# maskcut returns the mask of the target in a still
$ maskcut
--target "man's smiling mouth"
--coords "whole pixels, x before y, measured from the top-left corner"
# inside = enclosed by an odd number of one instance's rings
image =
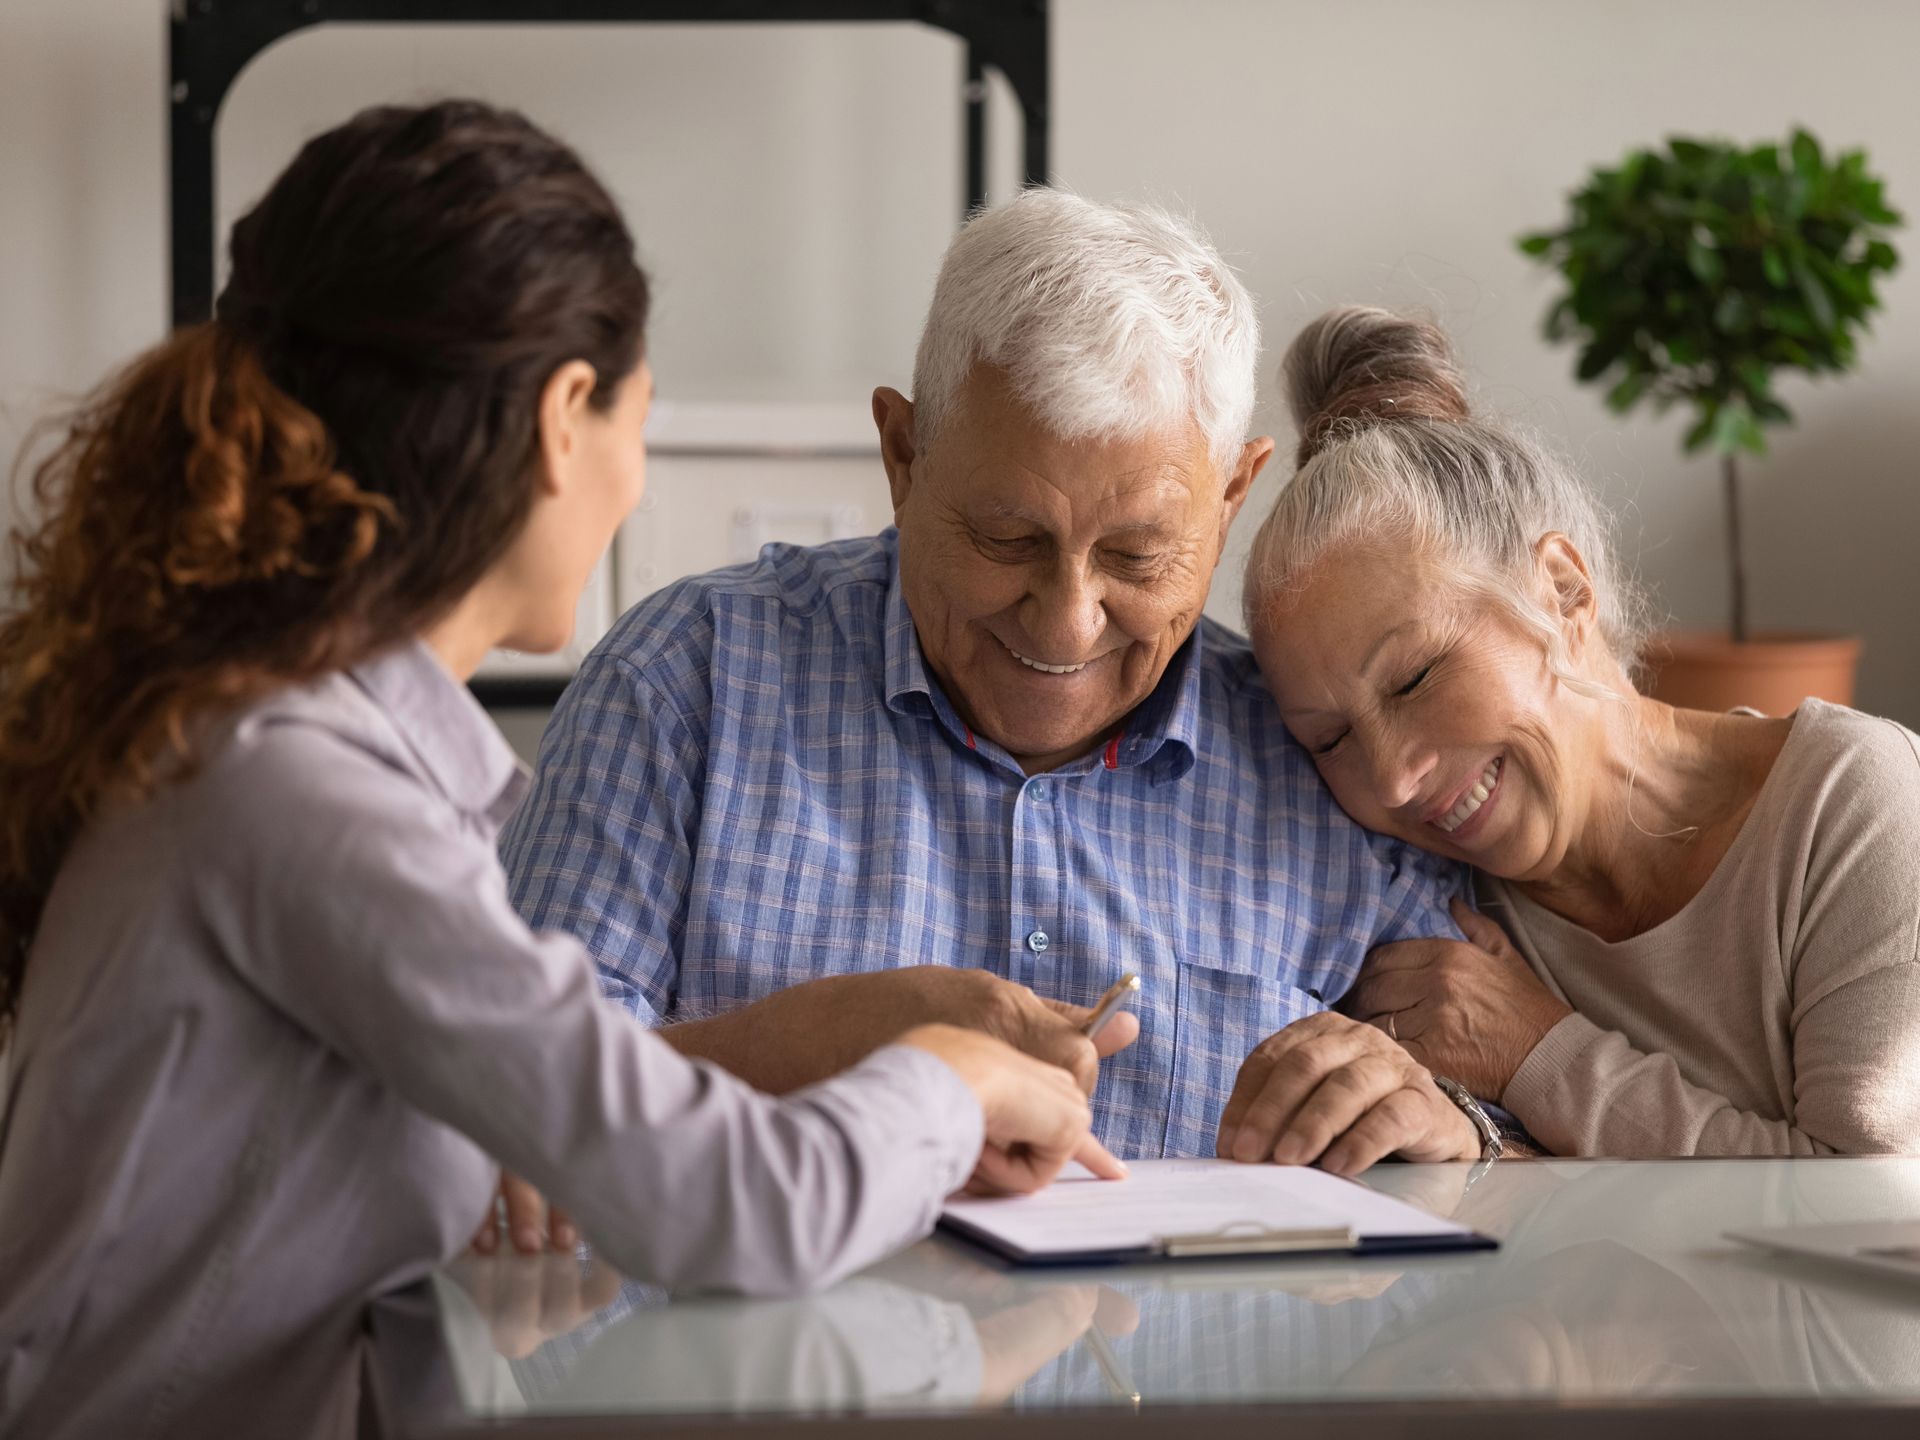
[[[1091,662],[1085,661],[1069,665],[1052,665],[1022,654],[1001,642],[1008,653],[1024,665],[1042,673],[1057,675],[1073,674],[1085,669]]]

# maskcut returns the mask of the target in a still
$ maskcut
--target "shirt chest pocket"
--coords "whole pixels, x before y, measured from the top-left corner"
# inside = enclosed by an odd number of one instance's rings
[[[1301,1018],[1325,1008],[1315,996],[1278,975],[1222,965],[1218,960],[1182,958],[1178,961],[1173,1074],[1166,1154],[1212,1156],[1219,1117],[1229,1098],[1242,1063],[1257,1044]],[[1274,960],[1274,970],[1283,969],[1284,961]]]

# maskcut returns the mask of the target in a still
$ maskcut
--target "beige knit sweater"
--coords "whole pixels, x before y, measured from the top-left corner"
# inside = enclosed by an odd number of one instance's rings
[[[1810,699],[1802,707],[1742,829],[1700,893],[1677,915],[1626,942],[1607,943],[1489,876],[1477,881],[1483,909],[1504,926],[1544,982],[1574,1009],[1524,1060],[1500,1102],[1555,1154],[1623,1157],[1920,1152],[1920,737],[1892,722]]]

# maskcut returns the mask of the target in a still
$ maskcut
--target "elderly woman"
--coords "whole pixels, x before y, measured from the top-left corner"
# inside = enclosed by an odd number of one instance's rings
[[[1347,812],[1365,826],[1474,866],[1478,900],[1502,925],[1455,907],[1470,943],[1421,941],[1379,949],[1342,1008],[1385,1029],[1425,1065],[1499,1101],[1553,1152],[1623,1156],[1859,1153],[1920,1150],[1920,740],[1898,724],[1811,699],[1786,718],[1678,710],[1635,692],[1628,673],[1642,636],[1632,586],[1618,575],[1598,505],[1570,470],[1527,439],[1473,417],[1443,334],[1378,309],[1343,308],[1319,318],[1290,347],[1284,373],[1300,434],[1296,474],[1256,538],[1247,584],[1249,628],[1284,719]]]

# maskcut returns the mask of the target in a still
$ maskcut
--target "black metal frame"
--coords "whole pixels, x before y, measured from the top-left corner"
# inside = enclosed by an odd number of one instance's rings
[[[176,326],[200,322],[212,315],[216,263],[214,142],[220,108],[237,77],[254,57],[287,35],[328,23],[699,23],[913,21],[950,32],[966,44],[961,92],[965,140],[963,216],[986,201],[986,70],[1002,73],[1022,110],[1025,182],[1042,183],[1048,174],[1049,110],[1049,21],[1047,0],[173,0],[170,27],[170,150],[169,224],[172,322]],[[565,688],[565,680],[541,677],[492,677],[472,683],[483,703],[504,707],[551,706]]]
[[[1039,183],[1048,175],[1049,83],[1048,0],[173,0],[170,30],[170,255],[173,324],[193,324],[210,316],[214,297],[215,251],[214,136],[220,108],[235,79],[255,56],[289,34],[328,23],[697,23],[914,21],[953,33],[967,46],[961,91],[966,142],[963,214],[985,201],[985,70],[996,69],[1005,77],[1024,115],[1024,178]]]

